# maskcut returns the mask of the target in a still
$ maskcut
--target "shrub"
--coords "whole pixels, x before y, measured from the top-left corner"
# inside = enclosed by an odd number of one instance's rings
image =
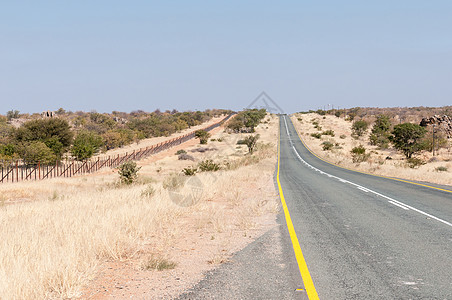
[[[392,141],[396,149],[403,152],[407,159],[412,158],[412,155],[424,149],[424,144],[421,142],[426,132],[425,128],[421,127],[420,125],[409,123],[404,123],[402,124],[395,125],[392,133],[393,135]]]
[[[71,144],[73,137],[73,133],[70,128],[69,123],[65,120],[57,118],[50,119],[42,119],[29,121],[23,124],[20,128],[15,131],[15,140],[19,143],[37,141],[45,143],[48,148],[58,157],[61,157]]]
[[[19,118],[19,115],[21,113],[17,110],[10,110],[9,112],[8,110],[6,117],[7,115],[7,120],[10,121],[11,119],[15,119]]]
[[[121,183],[128,184],[132,184],[138,177],[138,171],[142,168],[137,166],[136,162],[132,161],[129,161],[122,164],[118,167],[118,175],[119,173]]]
[[[18,151],[20,156],[24,161],[25,163],[30,164],[37,164],[38,162],[42,164],[50,164],[54,163],[57,159],[56,155],[52,151],[46,144],[40,141],[33,141],[28,143],[24,143],[20,145]]]
[[[217,140],[215,139],[211,139],[211,142],[215,142]]]
[[[174,269],[177,265],[176,263],[163,258],[156,258],[152,257],[145,261],[142,265],[142,269],[145,270],[156,270],[161,271],[169,269]]]
[[[246,141],[243,139],[239,140],[238,140],[236,144],[239,145],[246,145]]]
[[[8,157],[13,157],[13,156],[16,152],[16,146],[12,144],[3,144],[5,145],[0,144],[0,155]]]
[[[83,131],[78,134],[74,140],[73,145],[71,149],[71,154],[79,161],[91,158],[93,155],[99,151],[103,144],[102,138],[96,133],[87,131]]]
[[[181,175],[179,174],[173,173],[173,174],[165,178],[165,179],[162,186],[165,189],[172,191],[176,190],[184,185],[186,179]]]
[[[358,137],[360,137],[364,135],[367,130],[368,126],[368,124],[367,122],[363,120],[358,120],[360,121],[355,121],[352,125],[352,135]]]
[[[448,168],[444,166],[440,166],[436,168],[435,167],[435,171],[439,172],[443,172],[448,171]]]
[[[208,140],[211,134],[204,130],[197,130],[195,133],[195,137],[199,139],[200,140],[200,144],[207,144]]]
[[[222,138],[217,138],[218,143],[219,142],[223,142],[225,140]]]
[[[150,198],[154,195],[156,191],[154,187],[150,184],[141,192],[141,196],[144,197]]]
[[[366,161],[367,161],[370,156],[370,154],[365,152],[367,151],[366,150],[364,146],[360,145],[355,147],[350,151],[352,155],[352,161],[355,163],[360,163]]]
[[[183,153],[178,156],[178,160],[188,160],[193,161],[195,160],[194,157],[188,154],[184,153]]]
[[[202,172],[212,171],[216,171],[220,170],[220,165],[216,163],[215,164],[212,160],[208,159],[208,160],[201,161],[198,165],[198,169]]]
[[[182,170],[182,173],[187,176],[192,176],[196,174],[197,170],[197,168],[195,167],[187,167]]]
[[[258,133],[257,135],[253,135],[247,136],[244,140],[244,141],[248,148],[250,154],[252,154],[255,148],[257,141],[259,138],[260,137]]]
[[[315,138],[320,139],[321,137],[321,133],[312,133],[311,136]]]
[[[247,109],[237,114],[233,119],[228,122],[227,128],[235,132],[254,132],[256,127],[266,115],[266,109]]]
[[[391,124],[389,116],[385,115],[379,115],[372,128],[370,138],[369,136],[370,144],[372,145],[376,145],[381,148],[385,149],[389,147],[390,138],[389,140],[390,135],[390,131],[392,124]]]
[[[177,151],[176,154],[177,155],[184,154],[188,153],[183,149],[181,149]]]
[[[326,151],[331,150],[333,148],[334,144],[328,141],[324,141],[322,144],[323,146],[323,150]]]
[[[323,135],[328,135],[332,137],[336,136],[335,135],[333,130],[325,130],[327,131],[323,131],[322,134]]]
[[[425,164],[425,162],[421,159],[412,157],[407,159],[407,163],[410,168],[416,168],[420,166]]]
[[[342,139],[345,139],[346,137],[347,136],[343,134],[339,136],[341,140]]]

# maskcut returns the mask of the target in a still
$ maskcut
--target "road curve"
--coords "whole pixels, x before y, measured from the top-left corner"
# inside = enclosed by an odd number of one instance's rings
[[[320,299],[452,299],[452,193],[450,187],[438,185],[436,189],[374,176],[340,168],[318,158],[307,149],[300,139],[290,119],[286,116],[280,116],[280,168],[279,179],[287,206],[299,243],[316,291]]]

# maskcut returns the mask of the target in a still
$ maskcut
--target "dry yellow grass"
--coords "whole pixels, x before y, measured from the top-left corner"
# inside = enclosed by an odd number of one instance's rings
[[[186,207],[178,206],[162,184],[168,176],[194,163],[189,161],[179,161],[173,154],[159,161],[150,163],[142,161],[141,183],[129,186],[118,186],[115,170],[102,175],[81,177],[70,179],[61,178],[36,182],[9,183],[0,185],[0,191],[3,201],[0,210],[0,299],[32,299],[81,297],[83,290],[95,276],[99,265],[106,261],[144,259],[155,256],[177,261],[177,256],[167,257],[175,243],[195,232],[211,235],[217,242],[216,251],[201,254],[205,260],[213,264],[223,262],[234,250],[232,241],[257,228],[260,216],[268,214],[273,215],[278,211],[278,203],[273,184],[273,175],[276,157],[277,118],[269,116],[270,124],[257,128],[264,141],[273,141],[271,145],[263,146],[257,152],[254,164],[213,173],[200,173],[195,176],[202,186],[194,205]],[[221,162],[232,159],[241,160],[246,159],[243,146],[236,146],[235,142],[240,136],[221,132],[214,137],[222,137],[225,141],[208,144],[218,150],[203,153],[197,152],[191,153],[197,161],[208,158]],[[176,192],[181,195],[193,194],[193,187],[185,185]],[[142,193],[149,189],[149,184],[154,193]],[[176,269],[185,266],[177,264]]]
[[[431,153],[424,152],[417,157],[428,163],[417,168],[410,168],[407,164],[404,156],[393,149],[382,150],[370,145],[368,135],[355,139],[351,137],[351,127],[352,123],[330,115],[324,117],[314,113],[309,114],[295,114],[291,118],[297,130],[310,149],[323,158],[333,163],[349,168],[380,175],[418,181],[423,181],[440,184],[448,185],[452,185],[452,153],[445,149],[441,149],[438,156],[432,159]],[[352,157],[349,151],[360,144],[364,146],[370,154],[369,160],[358,164],[352,162]],[[319,139],[312,137],[310,133],[317,133],[326,130],[333,130],[335,133],[335,137],[324,135]],[[323,151],[322,144],[325,140],[340,145],[329,151]],[[322,131],[315,129],[312,123],[313,120],[317,121],[322,128]],[[439,167],[446,167],[447,171],[440,172],[436,170]],[[392,159],[390,160],[386,159],[389,155]]]

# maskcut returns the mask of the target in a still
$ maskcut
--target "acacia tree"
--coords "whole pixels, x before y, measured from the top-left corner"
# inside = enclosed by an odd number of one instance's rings
[[[417,153],[424,149],[424,145],[422,140],[426,133],[426,129],[417,124],[407,123],[395,125],[392,134],[392,141],[396,149],[403,152],[407,159],[411,158],[413,154]]]
[[[200,140],[200,144],[207,144],[208,139],[211,135],[207,131],[203,130],[197,130],[195,133],[195,137],[199,139]]]
[[[259,138],[260,137],[258,133],[257,135],[253,135],[247,136],[244,140],[244,142],[247,146],[250,154],[252,154],[254,150],[257,143],[257,141]]]
[[[65,151],[70,147],[73,136],[69,123],[65,120],[57,118],[53,118],[51,119],[42,119],[29,121],[25,123],[18,129],[14,133],[14,139],[16,144],[25,144],[37,141],[44,143],[53,153],[59,159]]]

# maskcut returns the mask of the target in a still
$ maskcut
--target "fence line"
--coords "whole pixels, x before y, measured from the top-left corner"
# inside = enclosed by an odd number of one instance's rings
[[[64,162],[58,161],[54,164],[50,165],[48,164],[44,165],[40,163],[34,164],[26,164],[22,161],[18,160],[7,162],[2,161],[0,166],[1,172],[0,179],[0,183],[7,182],[15,182],[27,180],[39,180],[58,177],[70,177],[78,175],[82,175],[96,172],[101,169],[107,167],[113,168],[118,166],[124,162],[132,160],[140,160],[185,142],[195,137],[195,131],[145,148],[141,148],[137,151],[135,150],[131,153],[120,154],[112,156],[101,156],[85,161],[68,160]],[[230,118],[235,114],[230,114],[222,120],[203,129],[206,131],[210,131],[218,127]]]

